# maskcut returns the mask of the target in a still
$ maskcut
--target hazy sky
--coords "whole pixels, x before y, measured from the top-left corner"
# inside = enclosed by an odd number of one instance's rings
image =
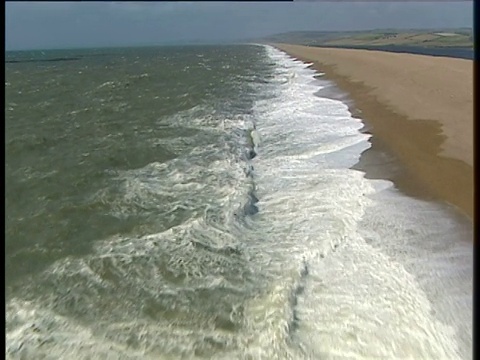
[[[229,41],[295,30],[357,30],[383,28],[471,27],[473,23],[473,1],[441,2],[386,1],[380,2],[327,2],[306,1],[293,3],[281,2],[198,2],[55,2],[6,2],[6,49],[39,49],[73,47],[141,45],[182,42],[193,40],[212,42]]]

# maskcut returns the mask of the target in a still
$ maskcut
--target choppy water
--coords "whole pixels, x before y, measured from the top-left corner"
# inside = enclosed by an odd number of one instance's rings
[[[362,172],[350,169],[370,145],[360,120],[352,117],[344,103],[315,96],[321,84],[311,68],[270,47],[248,45],[215,47],[184,47],[7,54],[6,72],[6,358],[139,359],[370,359],[374,358],[467,359],[472,357],[472,229],[446,207],[405,197],[384,180],[366,180]]]

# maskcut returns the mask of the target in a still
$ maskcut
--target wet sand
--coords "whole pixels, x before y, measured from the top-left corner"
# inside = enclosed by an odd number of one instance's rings
[[[474,208],[473,193],[474,189],[473,166],[473,61],[469,60],[367,50],[320,48],[283,44],[272,45],[303,61],[312,62],[317,70],[325,74],[325,78],[334,82],[338,88],[346,93],[352,101],[349,105],[354,116],[361,118],[366,124],[365,130],[372,134],[372,148],[363,153],[357,168],[366,172],[368,177],[392,180],[398,188],[409,195],[432,200],[445,201],[455,206],[458,211],[472,220]],[[332,95],[335,91],[327,90]]]

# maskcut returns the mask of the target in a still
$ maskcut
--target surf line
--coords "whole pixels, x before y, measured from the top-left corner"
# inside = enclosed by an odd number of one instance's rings
[[[249,129],[246,131],[247,143],[246,154],[245,154],[247,165],[245,172],[246,172],[246,176],[250,178],[252,182],[252,187],[248,194],[248,198],[247,202],[244,206],[244,215],[256,215],[259,211],[257,204],[259,200],[256,195],[256,191],[255,184],[253,180],[253,173],[254,169],[252,164],[250,163],[257,155],[257,149],[259,140],[259,136],[256,127],[255,123],[253,123],[253,129]]]

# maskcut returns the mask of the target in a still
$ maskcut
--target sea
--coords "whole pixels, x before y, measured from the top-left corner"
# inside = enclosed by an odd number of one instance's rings
[[[353,117],[346,103],[318,95],[327,82],[314,68],[266,44],[219,45],[6,52],[5,57],[5,243],[6,359],[472,359],[473,225],[447,204],[408,197],[387,180],[366,178],[365,173],[353,168],[372,145],[361,118]]]

